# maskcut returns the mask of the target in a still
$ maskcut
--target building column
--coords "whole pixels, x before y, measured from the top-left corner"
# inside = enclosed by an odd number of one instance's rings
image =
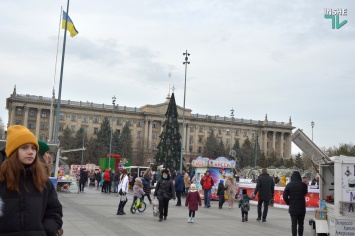
[[[273,131],[273,135],[272,142],[273,140],[272,144],[273,152],[276,153],[276,144],[275,146],[276,140],[276,133],[277,132]]]
[[[41,110],[43,109],[39,108],[37,110],[36,128],[35,134],[37,138],[38,140],[39,138],[40,124]]]
[[[147,149],[150,150],[151,150],[152,146],[151,148],[152,140],[152,128],[153,120],[149,120],[148,131],[148,138]]]
[[[11,108],[11,110],[9,119],[8,126],[16,125],[15,124],[16,108],[16,106],[12,105]]]
[[[283,145],[284,147],[284,133],[282,132],[280,136],[280,157],[283,158],[284,156],[284,150]]]
[[[267,144],[268,138],[268,131],[264,131],[264,137],[263,135],[264,141],[263,148],[264,150],[263,151],[266,156],[267,154],[268,148]]]
[[[28,128],[28,112],[29,108],[28,107],[24,107],[24,117],[23,126],[24,126]]]
[[[190,140],[190,130],[189,125],[190,124],[186,123],[186,127],[187,131],[186,129],[187,136],[187,140],[186,145],[187,143],[187,148],[185,149],[187,153],[188,152],[189,154]],[[192,146],[192,143],[191,144]]]
[[[148,124],[149,120],[144,120],[144,126],[143,141],[143,147],[146,149],[148,149]]]

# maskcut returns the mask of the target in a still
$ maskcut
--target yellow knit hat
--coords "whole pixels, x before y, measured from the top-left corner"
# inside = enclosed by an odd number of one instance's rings
[[[37,139],[33,133],[25,127],[20,125],[13,125],[15,126],[10,126],[7,131],[6,149],[5,150],[7,157],[8,157],[17,149],[21,146],[28,143],[36,145],[38,151],[39,148]]]

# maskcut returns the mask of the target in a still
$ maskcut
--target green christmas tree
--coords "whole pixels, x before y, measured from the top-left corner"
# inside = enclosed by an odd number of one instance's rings
[[[160,141],[157,147],[158,151],[155,157],[156,165],[162,165],[170,170],[174,170],[180,168],[181,140],[181,136],[179,131],[178,114],[175,100],[174,93],[172,93],[169,104],[167,110],[165,114],[166,119],[163,124],[163,130],[160,136]]]

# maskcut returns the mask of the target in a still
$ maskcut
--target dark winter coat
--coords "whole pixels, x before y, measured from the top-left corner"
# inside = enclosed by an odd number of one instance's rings
[[[120,173],[118,170],[114,175],[114,180],[115,182],[119,182]]]
[[[218,186],[217,193],[218,197],[219,195],[223,195],[224,197],[224,193],[226,189],[223,183],[219,183]]]
[[[283,198],[287,205],[289,205],[289,213],[292,215],[301,215],[306,213],[306,206],[305,197],[308,192],[308,187],[304,182],[303,184],[301,176],[298,171],[294,171],[291,177],[291,182],[287,184],[284,190],[283,197]]]
[[[80,171],[80,183],[86,183],[88,179],[88,173],[82,169]]]
[[[38,191],[32,181],[32,174],[29,170],[23,171],[19,188],[21,194],[7,189],[5,182],[0,182],[0,193],[3,203],[3,212],[6,217],[0,217],[0,236],[20,236],[24,235],[29,236],[55,236],[60,228],[62,227],[62,206],[58,199],[56,191],[52,183],[48,180],[46,184],[46,188],[41,192]]]
[[[196,211],[198,210],[198,206],[201,206],[202,204],[201,200],[200,195],[198,192],[198,191],[193,192],[189,191],[186,197],[185,204],[185,206],[188,206],[188,209],[191,211]]]
[[[99,172],[95,174],[95,178],[97,182],[100,182],[101,180],[101,176],[102,174],[103,173]]]
[[[257,195],[258,193],[258,199],[266,201],[270,201],[273,198],[274,194],[274,185],[275,185],[272,177],[267,173],[263,173],[261,174],[260,174],[257,180],[257,183],[256,188],[254,194]]]
[[[149,174],[145,174],[143,178],[144,178],[145,182],[145,184],[143,186],[144,192],[147,194],[145,195],[149,195],[151,193],[151,189],[150,182],[151,178]]]
[[[178,173],[176,176],[175,181],[175,190],[178,191],[183,191],[184,189],[184,180],[182,174]]]
[[[158,199],[159,200],[169,199],[167,200],[174,199],[176,198],[174,186],[172,180],[170,179],[170,175],[167,175],[169,176],[165,179],[164,180],[163,176],[158,180],[154,194]]]

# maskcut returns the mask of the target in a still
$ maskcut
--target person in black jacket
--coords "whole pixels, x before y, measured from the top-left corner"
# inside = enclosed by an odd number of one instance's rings
[[[100,168],[99,170],[96,174],[95,172],[95,177],[97,184],[97,189],[99,189],[100,184],[102,176],[100,175],[102,175],[101,170]]]
[[[80,187],[79,185],[80,189],[80,192],[84,192],[84,188],[86,183],[88,179],[88,175],[84,168],[81,168],[80,171]]]
[[[267,169],[263,168],[261,173],[258,178],[256,188],[254,192],[254,196],[258,194],[258,207],[257,205],[258,211],[258,216],[257,221],[260,221],[262,216],[262,222],[266,222],[266,219],[268,211],[268,206],[271,199],[273,199],[274,195],[274,182],[272,177],[267,173]],[[261,209],[262,203],[264,205],[264,209],[262,213]]]
[[[154,198],[157,197],[159,201],[159,214],[160,212],[159,221],[160,223],[163,219],[163,215],[165,220],[167,219],[169,202],[172,198],[174,200],[176,199],[173,181],[170,179],[169,170],[165,169],[162,172],[161,180],[160,178],[158,181],[154,194]]]
[[[8,132],[6,146],[6,160],[1,164],[0,175],[0,195],[3,202],[0,217],[0,235],[5,236],[18,236],[22,235],[31,236],[56,236],[62,225],[62,206],[59,201],[54,186],[50,181],[37,155],[38,145],[37,138],[25,126],[18,125],[8,127]]]
[[[294,171],[291,177],[291,182],[287,184],[284,190],[283,197],[284,200],[289,207],[289,212],[291,217],[292,231],[292,236],[297,236],[297,223],[298,225],[298,235],[301,236],[303,235],[304,225],[304,221],[306,210],[306,206],[305,197],[308,192],[308,187],[304,182],[303,184],[301,176],[298,171]]]
[[[217,195],[219,198],[219,209],[222,209],[222,207],[225,201],[225,196],[224,198],[225,191],[226,189],[224,185],[224,181],[222,180],[221,179],[219,185],[218,183]]]

